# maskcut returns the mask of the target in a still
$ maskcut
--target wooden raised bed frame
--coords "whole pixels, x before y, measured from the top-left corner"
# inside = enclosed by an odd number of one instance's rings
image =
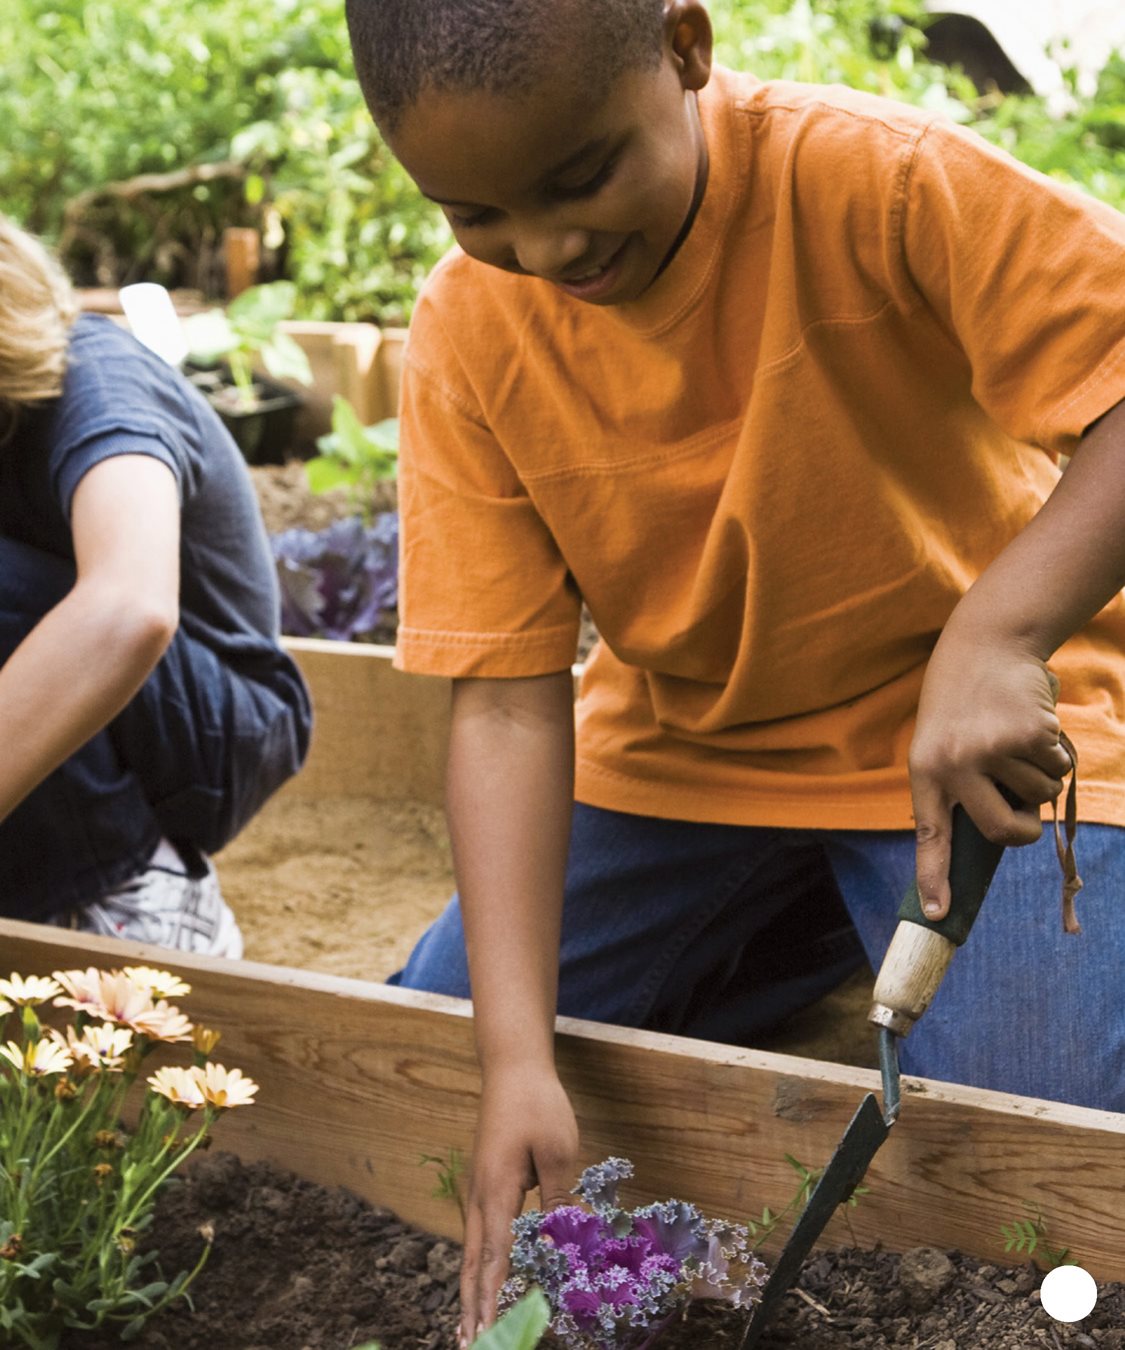
[[[293,969],[201,958],[176,958],[159,949],[0,920],[0,969],[47,975],[52,969],[142,961],[174,969],[194,986],[182,1005],[194,1019],[223,1030],[220,1061],[241,1067],[262,1085],[257,1105],[221,1120],[216,1143],[249,1159],[268,1158],[316,1182],[342,1185],[434,1232],[460,1237],[457,1207],[433,1196],[434,1172],[419,1165],[421,1155],[470,1150],[479,1092],[468,1003]],[[617,1153],[636,1164],[636,1196],[693,1200],[711,1214],[737,1219],[784,1206],[795,1188],[785,1152],[814,1167],[826,1163],[864,1092],[879,1090],[876,1071],[560,1018],[557,1043],[561,1073],[578,1112],[586,1164]],[[1054,1244],[1064,1244],[1098,1280],[1125,1279],[1125,1116],[905,1077],[902,1116],[868,1172],[869,1195],[829,1225],[822,1244],[878,1242],[899,1251],[921,1244],[958,1248],[988,1261],[1004,1261],[1000,1225],[1025,1216],[1025,1201],[1040,1207]],[[387,649],[291,641],[312,688],[319,720],[308,765],[285,792],[433,798],[439,794],[447,699],[443,682],[404,677],[390,669]],[[766,1246],[767,1259],[785,1236]]]

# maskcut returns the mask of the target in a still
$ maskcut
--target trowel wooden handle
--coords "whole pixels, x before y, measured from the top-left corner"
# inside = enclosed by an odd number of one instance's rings
[[[904,1036],[927,1008],[940,985],[956,949],[968,937],[1003,851],[1003,846],[987,841],[960,806],[953,811],[950,874],[951,903],[948,915],[940,921],[930,921],[924,917],[916,883],[912,884],[899,910],[899,924],[878,973],[868,1020]]]

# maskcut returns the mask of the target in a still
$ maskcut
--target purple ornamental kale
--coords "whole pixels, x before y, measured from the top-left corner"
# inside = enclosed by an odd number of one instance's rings
[[[281,593],[281,628],[286,635],[351,640],[366,636],[376,628],[385,612],[397,606],[398,517],[396,512],[385,512],[368,528],[359,517],[344,518],[317,532],[295,527],[270,537]]]
[[[550,1328],[570,1350],[645,1350],[691,1298],[719,1298],[739,1307],[750,1307],[760,1296],[766,1268],[749,1250],[747,1231],[743,1226],[705,1219],[694,1206],[675,1199],[626,1211],[617,1205],[617,1186],[634,1172],[627,1159],[613,1158],[584,1172],[575,1190],[594,1212],[574,1204],[547,1212],[529,1211],[514,1222],[513,1272],[502,1293],[505,1303],[515,1302],[532,1284],[541,1287],[553,1310]]]

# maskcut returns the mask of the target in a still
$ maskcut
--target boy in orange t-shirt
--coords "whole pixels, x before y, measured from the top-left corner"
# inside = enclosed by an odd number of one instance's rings
[[[859,93],[712,71],[707,11],[689,0],[348,0],[352,41],[366,98],[391,147],[426,195],[442,204],[459,244],[428,280],[413,321],[403,385],[401,667],[454,678],[448,807],[460,896],[421,941],[398,982],[460,995],[473,995],[484,1088],[466,1235],[463,1334],[490,1322],[513,1218],[532,1183],[547,1202],[567,1196],[577,1145],[573,1113],[553,1069],[555,1011],[739,1043],[774,1024],[886,949],[901,896],[915,871],[927,912],[945,913],[953,805],[1008,852],[971,940],[902,1052],[906,1069],[929,1076],[1125,1111],[1125,926],[1115,908],[1125,831],[1125,220],[932,115]],[[1059,721],[1079,746],[1086,935],[1061,933],[1054,843],[1040,827],[1069,767]],[[584,599],[602,638],[583,675],[575,732],[570,672]]]

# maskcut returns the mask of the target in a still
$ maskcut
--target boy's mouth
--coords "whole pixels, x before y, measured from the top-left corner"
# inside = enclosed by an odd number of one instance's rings
[[[554,280],[554,284],[566,293],[578,299],[590,301],[598,299],[609,293],[616,285],[620,277],[624,253],[629,241],[628,236],[613,255],[602,265],[566,279],[560,278]]]

